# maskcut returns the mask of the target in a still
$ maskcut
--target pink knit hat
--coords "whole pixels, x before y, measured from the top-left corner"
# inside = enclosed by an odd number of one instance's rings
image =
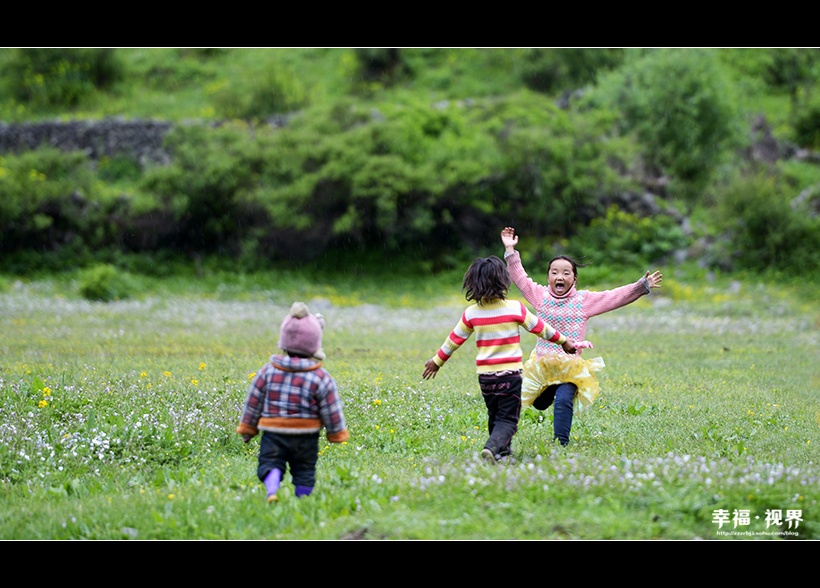
[[[306,304],[302,302],[293,302],[289,315],[285,317],[281,326],[280,335],[278,346],[285,351],[294,354],[321,359],[325,358],[322,348],[322,331],[325,323],[323,315],[317,314],[311,314]]]

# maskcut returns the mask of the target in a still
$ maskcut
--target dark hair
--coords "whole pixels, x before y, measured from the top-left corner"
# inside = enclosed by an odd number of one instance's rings
[[[492,256],[484,258],[476,258],[464,275],[462,288],[468,301],[475,301],[480,304],[490,302],[499,299],[504,300],[511,284],[511,277],[506,263],[496,256]]]
[[[548,273],[551,268],[552,263],[557,260],[563,260],[567,261],[571,264],[575,278],[577,281],[578,274],[577,267],[585,267],[588,263],[583,263],[572,258],[566,255],[560,255],[551,259],[548,265]]]

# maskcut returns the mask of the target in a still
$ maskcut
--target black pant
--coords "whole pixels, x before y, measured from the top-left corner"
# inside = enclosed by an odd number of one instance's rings
[[[521,373],[507,376],[479,375],[478,379],[483,398],[487,408],[489,437],[484,447],[492,451],[494,455],[509,455],[511,451],[511,441],[517,430],[521,408],[521,396],[522,378]]]
[[[287,435],[263,431],[260,445],[257,474],[259,479],[264,482],[266,475],[274,468],[280,469],[284,475],[289,464],[293,484],[314,487],[316,482],[316,467],[318,460],[318,451],[319,433]]]

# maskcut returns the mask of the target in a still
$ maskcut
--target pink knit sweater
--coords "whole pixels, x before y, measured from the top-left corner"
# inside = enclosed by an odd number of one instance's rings
[[[578,341],[584,341],[588,319],[631,303],[650,292],[650,285],[644,276],[639,281],[610,290],[597,292],[586,290],[576,290],[575,285],[564,295],[560,297],[556,296],[549,287],[534,282],[527,274],[522,265],[519,252],[516,251],[505,257],[513,282],[536,311],[539,318],[556,329],[569,338]],[[551,353],[565,354],[561,346],[539,339],[536,344],[536,353],[539,357]],[[580,355],[583,351],[579,349],[576,354]]]

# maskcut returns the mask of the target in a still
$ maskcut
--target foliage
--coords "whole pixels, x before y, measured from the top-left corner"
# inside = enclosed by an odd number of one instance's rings
[[[96,264],[81,271],[79,278],[79,293],[83,298],[93,301],[109,302],[115,300],[123,300],[131,297],[134,284],[132,278],[125,272],[110,264]]]
[[[156,268],[169,268],[174,254],[201,265],[205,256],[223,257],[243,269],[298,262],[356,264],[363,258],[418,259],[423,271],[449,271],[473,256],[498,251],[498,227],[511,224],[536,241],[527,254],[539,260],[567,247],[597,219],[600,230],[609,203],[622,193],[647,191],[677,204],[694,218],[708,216],[747,153],[738,127],[763,112],[779,140],[792,139],[807,147],[815,143],[814,103],[818,81],[815,49],[473,48],[121,48],[113,50],[0,48],[0,118],[33,122],[54,117],[140,116],[173,120],[177,128],[168,140],[175,159],[165,168],[145,169],[131,158],[118,156],[77,164],[47,178],[54,193],[46,198],[40,185],[22,202],[30,187],[20,155],[4,154],[0,187],[11,196],[0,207],[4,269],[76,267],[90,262],[163,256]],[[25,56],[43,66],[59,62],[86,63],[91,92],[72,106],[17,102],[12,91]],[[720,226],[712,223],[703,241],[732,244]],[[671,228],[653,236],[652,250],[664,252],[673,236]],[[792,179],[778,184],[784,199],[795,192]],[[603,263],[618,263],[617,247],[595,248],[613,256]],[[812,185],[796,178],[801,191]],[[44,81],[59,84],[55,74]]]
[[[686,246],[688,241],[677,221],[669,215],[660,215],[644,218],[626,212],[613,205],[606,211],[605,215],[593,219],[589,225],[581,229],[567,248],[570,255],[578,259],[585,258],[590,262],[599,264],[614,263],[624,266],[640,267],[666,262],[672,253]]]
[[[623,132],[635,132],[641,141],[642,155],[649,168],[670,176],[676,184],[669,190],[693,205],[732,150],[741,144],[741,124],[732,90],[713,51],[704,50],[679,53],[673,50],[655,50],[635,55],[630,53],[623,66],[606,77],[587,99],[592,104],[599,102],[622,112],[621,125]]]
[[[125,76],[124,65],[117,51],[112,48],[18,48],[13,58],[8,61],[7,68],[8,84],[15,100],[25,104],[31,109],[49,109],[55,107],[74,107],[98,90],[106,90],[111,88]]]
[[[56,250],[68,247],[79,253],[106,243],[110,228],[107,224],[107,215],[114,200],[111,194],[99,184],[88,158],[81,152],[62,152],[56,149],[45,147],[39,150],[25,152],[17,156],[0,157],[0,250],[10,252],[25,250]]]
[[[571,91],[595,82],[601,73],[619,66],[623,60],[623,48],[535,48],[529,50],[524,60],[521,76],[525,85],[532,90],[549,94]]]
[[[761,271],[771,269],[787,272],[791,270],[812,275],[820,266],[820,261],[814,253],[820,246],[820,217],[808,209],[807,203],[799,203],[783,195],[791,192],[791,188],[783,181],[783,175],[766,170],[752,170],[738,176],[735,181],[726,187],[715,220],[724,232],[727,239],[714,249],[718,257],[716,264],[735,264],[742,268]]]
[[[769,85],[778,88],[786,89],[795,107],[805,97],[810,96],[811,89],[820,71],[820,49],[808,47],[810,48],[775,48],[765,53],[767,58],[764,73],[765,78]]]
[[[389,86],[393,85],[411,73],[403,55],[403,50],[399,48],[369,47],[371,48],[354,48],[354,53],[358,62],[358,71],[364,83],[377,83]]]
[[[811,100],[803,107],[798,109],[794,117],[794,139],[798,145],[804,148],[820,151],[820,94]]]
[[[308,93],[298,76],[278,66],[271,66],[239,79],[219,81],[210,85],[208,90],[216,115],[224,119],[263,120],[277,114],[285,114],[306,106],[308,102]]]
[[[149,212],[147,216],[156,220],[153,230],[143,231],[152,234],[155,240],[150,248],[169,248],[190,253],[230,252],[236,241],[243,217],[238,207],[238,199],[253,179],[255,171],[248,165],[244,154],[249,148],[246,126],[227,125],[211,132],[202,125],[192,124],[178,127],[166,139],[168,147],[173,152],[173,165],[149,169],[141,180],[141,189],[154,195],[161,204],[161,208],[168,216],[157,217]]]
[[[226,126],[215,131],[195,124],[177,129],[167,139],[175,158],[170,166],[147,171],[140,189],[157,195],[174,220],[161,240],[181,249],[195,244],[198,251],[240,251],[246,259],[314,259],[335,248],[358,252],[382,248],[392,252],[418,248],[422,255],[435,257],[438,251],[476,250],[497,245],[497,215],[515,213],[526,205],[530,224],[540,235],[564,231],[577,220],[577,211],[594,206],[594,194],[603,193],[620,183],[607,162],[618,158],[617,142],[611,146],[601,139],[601,128],[590,128],[579,119],[572,119],[539,96],[525,93],[498,100],[436,106],[415,101],[385,106],[378,114],[354,102],[339,102],[328,108],[311,108],[292,118],[288,125],[274,133],[258,129],[249,138],[247,128]]]

